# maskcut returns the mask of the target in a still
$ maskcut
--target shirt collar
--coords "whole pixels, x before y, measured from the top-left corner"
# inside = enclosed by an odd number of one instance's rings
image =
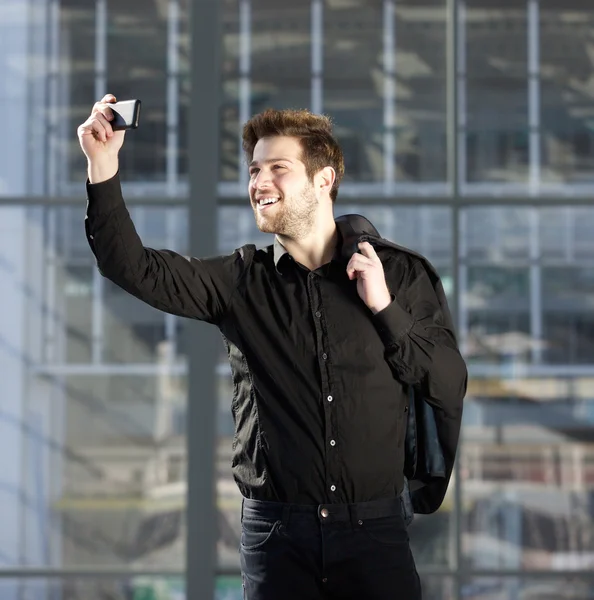
[[[374,226],[365,218],[359,215],[342,215],[335,220],[338,232],[338,238],[337,247],[332,260],[344,260],[348,261],[352,255],[357,249],[357,243],[369,237],[380,237]],[[273,251],[273,256],[275,268],[279,272],[279,262],[284,256],[291,257],[288,252],[275,236]]]

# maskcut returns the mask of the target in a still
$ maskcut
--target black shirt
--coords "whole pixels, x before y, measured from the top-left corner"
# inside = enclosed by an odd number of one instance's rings
[[[243,496],[254,499],[309,504],[359,502],[397,496],[403,488],[403,453],[409,385],[420,387],[429,402],[446,413],[460,404],[466,385],[466,368],[456,345],[454,333],[443,324],[441,308],[422,262],[402,252],[378,250],[394,300],[387,308],[374,316],[357,294],[356,281],[350,281],[345,273],[349,257],[338,251],[332,261],[313,272],[294,261],[279,243],[260,249],[248,244],[229,255],[203,259],[185,257],[174,252],[143,247],[123,201],[118,176],[106,182],[88,186],[87,237],[102,274],[136,297],[161,310],[180,316],[199,319],[219,326],[228,349],[234,387],[232,409],[236,430],[233,445],[232,472]]]

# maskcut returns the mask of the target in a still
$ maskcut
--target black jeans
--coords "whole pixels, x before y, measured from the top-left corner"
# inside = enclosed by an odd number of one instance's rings
[[[401,511],[400,498],[347,505],[306,506],[248,500],[243,500],[240,554],[245,600],[421,600],[420,582],[410,548],[408,535]]]

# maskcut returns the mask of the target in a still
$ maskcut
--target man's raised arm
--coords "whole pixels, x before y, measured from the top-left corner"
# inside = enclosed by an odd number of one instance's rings
[[[109,104],[115,102],[115,96],[108,95],[94,105],[91,115],[77,130],[81,147],[88,161],[87,199],[88,203],[85,224],[87,238],[102,274],[131,294],[154,307],[169,313],[219,324],[229,308],[235,285],[244,267],[243,254],[239,252],[226,256],[204,259],[188,258],[170,250],[155,250],[143,246],[123,200],[118,172],[119,166],[118,154],[123,144],[125,132],[112,130],[110,122],[113,118]]]

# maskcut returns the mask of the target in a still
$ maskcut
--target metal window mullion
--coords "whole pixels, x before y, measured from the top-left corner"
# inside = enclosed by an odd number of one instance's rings
[[[459,212],[459,236],[460,236],[458,249],[459,255],[458,264],[459,286],[457,325],[458,336],[460,343],[460,348],[463,355],[467,354],[469,341],[469,310],[465,292],[468,288],[468,267],[467,258],[468,254],[467,243],[467,229],[468,213],[464,210]]]
[[[565,243],[565,258],[568,263],[575,262],[575,234],[576,212],[575,207],[567,206],[563,210],[564,213],[565,231],[564,239]]]
[[[540,192],[541,171],[540,126],[540,68],[539,9],[539,0],[528,0],[527,9],[527,21],[528,25],[527,32],[528,60],[528,110],[529,132],[529,194],[536,197]]]
[[[531,354],[532,362],[538,364],[542,362],[542,350],[541,345],[543,334],[542,293],[542,268],[540,258],[540,210],[534,207],[530,209],[529,217],[530,219],[530,257],[531,261],[529,282],[530,310],[530,330],[532,343]]]
[[[321,114],[323,110],[323,4],[322,0],[312,0],[311,5],[311,111],[317,114]]]
[[[48,99],[49,109],[47,113],[47,133],[48,149],[47,172],[47,193],[54,196],[57,190],[59,153],[59,142],[57,138],[58,126],[58,119],[62,112],[59,106],[59,98],[58,79],[60,71],[59,56],[59,36],[60,4],[59,0],[53,0],[49,7],[49,70]]]
[[[95,35],[95,101],[99,101],[106,93],[107,83],[106,79],[107,75],[107,0],[96,0]]]
[[[167,98],[166,117],[167,129],[166,152],[167,161],[166,170],[167,194],[171,197],[177,196],[178,170],[178,158],[179,136],[178,130],[179,122],[179,17],[180,10],[179,0],[169,0],[168,9],[167,61]]]
[[[184,323],[189,341],[188,356],[187,453],[188,459],[187,474],[186,583],[187,598],[209,600],[213,598],[217,558],[216,460],[215,447],[217,435],[216,418],[218,401],[216,372],[218,352],[212,350],[221,346],[220,334],[214,326],[186,319]],[[217,250],[217,205],[220,147],[220,121],[218,117],[221,98],[220,83],[223,3],[218,0],[194,0],[190,5],[190,36],[191,42],[190,69],[191,89],[188,138],[190,163],[192,167],[189,172],[189,254],[197,257],[213,255]]]
[[[96,0],[95,37],[95,66],[94,70],[95,86],[95,101],[99,101],[105,94],[107,85],[106,79],[107,63],[107,0]],[[104,295],[105,287],[103,278],[97,269],[92,270],[92,312],[91,335],[92,342],[91,353],[91,359],[94,364],[102,363],[104,356],[104,332],[105,328],[104,317]]]
[[[56,209],[49,209],[45,211],[45,248],[46,246],[45,259],[46,267],[44,270],[44,280],[45,299],[44,303],[46,307],[44,323],[44,346],[42,356],[42,360],[48,363],[62,362],[62,357],[57,357],[57,333],[58,329],[56,303],[57,285],[56,287],[57,235],[56,227],[57,218]]]
[[[383,142],[385,195],[391,194],[396,175],[395,165],[396,149],[396,134],[395,130],[396,120],[396,36],[395,13],[395,0],[384,0],[383,7],[383,45],[384,67],[384,129]]]
[[[91,334],[92,338],[92,363],[96,364],[101,363],[103,359],[104,343],[104,313],[103,309],[104,297],[104,279],[97,268],[93,268],[92,287],[92,330]]]
[[[459,37],[460,23],[459,0],[446,0],[446,34],[447,144],[447,162],[448,182],[451,186],[453,209],[452,249],[453,273],[452,314],[457,324],[459,315],[460,299],[460,237],[461,206],[460,201],[461,186],[460,177],[460,88],[459,84],[460,56]],[[462,502],[460,456],[462,447],[462,434],[460,438],[453,474],[454,484],[454,501],[452,515],[453,545],[451,557],[455,574],[454,599],[462,598],[462,581],[461,570],[463,563],[462,532]]]
[[[238,162],[239,184],[242,189],[247,189],[248,181],[248,169],[243,167],[244,159],[241,134],[243,125],[251,116],[251,34],[252,19],[251,12],[251,0],[240,0],[239,7],[239,31],[240,37],[239,60],[239,142],[238,147],[239,151]]]
[[[167,352],[165,361],[168,366],[173,367],[177,350],[177,317],[167,312],[164,316],[165,339]],[[184,252],[185,248],[176,248],[177,243],[176,236],[176,226],[178,219],[184,219],[184,210],[177,208],[166,209],[165,216],[166,236],[166,248],[175,248],[180,252]]]
[[[461,195],[467,180],[467,147],[466,143],[467,127],[467,64],[466,41],[467,5],[465,0],[459,0],[458,17],[459,25],[457,29],[457,74],[456,78],[458,89],[457,105],[458,109],[458,170],[459,191]]]
[[[180,7],[179,0],[169,0],[168,7],[167,62],[167,96],[166,119],[167,126],[166,155],[167,159],[166,170],[166,188],[169,198],[178,196],[179,166],[179,104],[180,50],[179,46],[180,38],[179,28],[180,24]],[[176,316],[169,314],[164,314],[165,339],[167,346],[166,364],[172,365],[176,354],[177,339]],[[166,248],[175,248],[176,242],[175,238],[176,222],[181,212],[177,209],[170,209],[165,212]]]

